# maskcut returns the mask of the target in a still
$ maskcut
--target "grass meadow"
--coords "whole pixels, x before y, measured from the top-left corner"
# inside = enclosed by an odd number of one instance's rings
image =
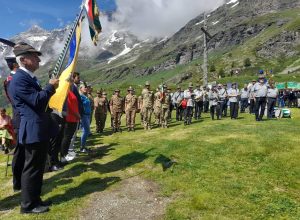
[[[52,200],[54,204],[49,213],[41,215],[19,215],[19,208],[20,193],[13,193],[11,170],[8,177],[4,177],[6,156],[0,154],[0,219],[77,219],[79,214],[87,205],[93,193],[104,191],[109,191],[119,186],[122,180],[135,176],[151,180],[159,184],[161,195],[170,199],[164,218],[177,220],[194,219],[300,219],[300,132],[300,109],[292,109],[292,119],[266,120],[262,122],[256,122],[253,115],[246,114],[240,114],[239,119],[233,121],[227,118],[217,121],[212,121],[208,114],[204,114],[201,120],[195,122],[190,126],[184,127],[183,123],[172,121],[168,129],[156,128],[150,131],[144,131],[139,124],[135,133],[125,132],[111,135],[111,130],[107,128],[104,135],[94,135],[88,140],[88,144],[94,151],[89,155],[81,155],[72,163],[66,166],[64,170],[54,173],[47,173],[45,177],[42,198]],[[162,169],[170,159],[175,160],[177,164],[168,169]]]

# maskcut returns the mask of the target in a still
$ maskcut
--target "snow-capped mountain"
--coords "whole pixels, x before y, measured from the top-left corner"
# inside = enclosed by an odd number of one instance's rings
[[[140,46],[144,42],[140,42],[137,37],[126,31],[111,30],[107,32],[101,33],[99,42],[97,46],[93,45],[90,39],[84,39],[88,36],[83,36],[80,53],[80,59],[85,59],[90,58],[99,62],[111,62],[127,54],[134,49]],[[12,41],[16,43],[21,42],[25,42],[31,45],[35,48],[39,50],[43,53],[42,61],[42,65],[54,61],[58,58],[59,54],[62,50],[67,36],[70,30],[70,25],[62,29],[57,29],[50,31],[45,30],[35,24],[34,26],[27,31],[19,34],[10,39]],[[13,55],[12,48],[9,47],[0,43],[0,56],[2,57],[9,56]]]

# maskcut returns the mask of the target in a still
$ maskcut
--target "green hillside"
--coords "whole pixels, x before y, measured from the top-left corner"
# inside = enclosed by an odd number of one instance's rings
[[[229,45],[220,48],[210,49],[209,56],[209,69],[213,64],[216,70],[209,73],[209,81],[230,81],[245,82],[257,77],[258,72],[260,69],[273,71],[274,80],[279,82],[288,81],[300,81],[300,61],[299,57],[300,51],[300,20],[299,18],[300,8],[295,8],[270,13],[254,17],[239,18],[235,25],[223,30],[231,35],[235,28],[242,25],[259,26],[264,27],[256,36],[243,38],[241,44]],[[194,43],[189,41],[184,43],[175,40],[177,35],[181,35],[192,38],[188,35],[189,31],[181,30],[162,47],[158,46],[143,54],[133,63],[121,65],[122,59],[111,64],[99,64],[85,71],[82,71],[82,78],[92,83],[97,88],[107,88],[111,90],[116,87],[124,88],[130,85],[140,88],[144,81],[149,80],[156,86],[163,80],[174,87],[177,84],[186,84],[191,81],[202,83],[202,55],[184,64],[178,64],[173,68],[144,75],[141,72],[148,68],[154,68],[158,65],[162,65],[175,59],[178,48],[190,48],[193,43],[201,47],[202,41]],[[212,31],[217,37],[222,30],[222,23]],[[237,10],[232,12],[232,16],[239,16],[242,11]],[[246,58],[250,58],[250,66],[245,67],[244,64]],[[237,69],[241,72],[237,75],[232,76],[230,72]],[[225,73],[219,80],[219,73],[222,68]],[[219,14],[216,11],[216,15],[211,15],[218,18]],[[193,27],[195,22],[186,26]],[[186,79],[180,83],[180,78]],[[295,35],[295,39],[288,38]],[[211,44],[216,43],[212,40]]]

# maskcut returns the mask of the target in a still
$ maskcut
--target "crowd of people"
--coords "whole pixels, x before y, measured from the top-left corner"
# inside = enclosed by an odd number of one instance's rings
[[[172,115],[172,111],[176,111],[176,121],[183,121],[184,126],[191,125],[193,120],[200,120],[202,113],[210,113],[212,119],[220,120],[227,116],[229,108],[229,115],[232,120],[238,119],[238,113],[245,113],[247,109],[250,114],[254,114],[257,121],[261,121],[267,105],[267,117],[272,118],[275,105],[283,106],[288,99],[288,105],[298,105],[296,100],[300,98],[300,91],[280,92],[275,88],[274,82],[266,84],[265,76],[260,76],[258,81],[254,80],[239,90],[236,83],[204,86],[189,84],[187,89],[183,89],[178,85],[175,92],[164,83],[152,91],[150,82],[146,82],[141,94],[137,94],[133,87],[128,87],[126,96],[122,98],[120,89],[115,89],[113,95],[109,98],[106,92],[102,89],[97,91],[94,98],[92,86],[80,80],[80,73],[74,72],[70,78],[70,85],[62,113],[49,109],[48,103],[59,84],[59,79],[50,79],[46,87],[42,89],[34,73],[39,67],[41,53],[26,43],[19,43],[14,48],[15,57],[6,58],[8,66],[11,70],[11,74],[5,82],[5,91],[12,105],[13,115],[12,120],[7,114],[4,108],[0,108],[0,125],[1,149],[7,154],[11,148],[15,148],[12,165],[13,173],[13,189],[21,192],[21,213],[40,213],[49,211],[50,201],[42,201],[40,197],[44,171],[58,171],[75,158],[77,153],[88,153],[87,140],[92,135],[91,124],[95,119],[96,134],[103,134],[109,114],[112,133],[121,132],[121,119],[125,113],[127,132],[134,132],[136,128],[136,118],[139,113],[142,127],[146,130],[150,130],[155,127],[168,128]],[[76,139],[81,129],[79,152],[76,152]],[[49,165],[45,164],[48,157]]]

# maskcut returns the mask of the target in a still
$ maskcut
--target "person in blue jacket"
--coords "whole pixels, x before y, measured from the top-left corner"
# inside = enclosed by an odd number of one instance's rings
[[[15,45],[13,51],[20,66],[10,83],[9,90],[9,94],[11,99],[19,113],[21,118],[19,128],[18,142],[25,148],[25,162],[21,179],[21,213],[41,213],[49,211],[48,202],[42,201],[40,197],[43,180],[43,176],[50,137],[55,135],[56,129],[50,124],[50,114],[47,108],[49,100],[54,93],[59,83],[59,79],[50,79],[49,83],[43,90],[41,87],[34,73],[39,67],[41,53],[28,44],[22,42]]]
[[[81,142],[80,152],[82,153],[86,153],[87,152],[86,143],[87,137],[89,136],[90,132],[90,123],[91,107],[90,100],[87,95],[88,95],[88,90],[86,85],[85,84],[81,84],[79,88],[80,91],[81,101],[83,108],[83,112],[81,118],[82,131]]]

